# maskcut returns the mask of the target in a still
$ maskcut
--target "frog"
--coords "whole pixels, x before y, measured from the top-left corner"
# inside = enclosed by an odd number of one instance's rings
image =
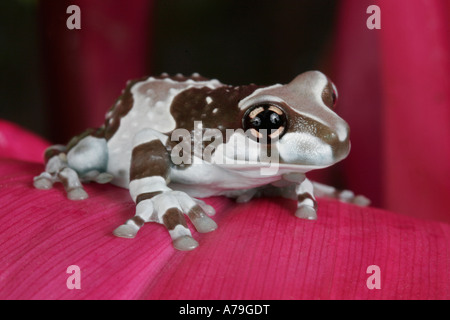
[[[331,186],[309,180],[305,174],[310,171],[329,167],[346,158],[350,151],[349,126],[336,112],[338,93],[335,84],[323,72],[314,70],[301,73],[288,83],[271,85],[226,85],[215,79],[206,78],[195,73],[190,76],[162,74],[158,76],[148,76],[129,81],[116,101],[106,114],[105,121],[100,127],[88,129],[64,145],[54,145],[46,149],[44,156],[45,170],[33,180],[34,188],[48,190],[57,182],[62,183],[68,199],[77,201],[89,198],[82,183],[108,183],[127,189],[135,206],[135,214],[112,232],[116,237],[135,238],[139,230],[148,222],[159,223],[166,227],[175,249],[185,251],[195,249],[200,244],[193,238],[186,216],[199,233],[208,233],[219,228],[213,218],[216,210],[203,200],[208,197],[223,196],[235,199],[239,204],[258,197],[274,196],[296,201],[295,217],[316,221],[318,208],[316,197],[327,197],[362,206],[370,205],[368,199],[349,190],[339,190]],[[189,148],[194,145],[195,153]]]

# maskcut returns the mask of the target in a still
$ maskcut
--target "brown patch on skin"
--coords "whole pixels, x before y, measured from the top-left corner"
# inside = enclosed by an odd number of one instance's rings
[[[154,77],[149,78],[150,81],[146,81],[139,83],[136,91],[140,95],[144,97],[150,97],[154,104],[159,101],[165,101],[170,93],[170,89],[185,90],[187,87],[189,85],[184,82],[188,80],[192,80],[196,82],[210,80],[200,76],[196,77],[196,76],[187,77],[180,75],[173,76],[165,75]],[[151,109],[152,103],[148,105]]]
[[[44,160],[45,164],[53,157],[58,155],[62,153],[65,153],[65,150],[61,150],[57,148],[51,146],[45,150],[44,156]]]
[[[137,216],[134,217],[130,219],[140,228],[144,225],[145,221],[141,217]]]
[[[307,199],[311,199],[313,202],[313,207],[316,211],[318,206],[316,200],[308,193],[303,193],[298,195],[297,194],[297,199],[298,203],[302,203]]]
[[[177,225],[181,225],[187,228],[188,228],[187,224],[182,212],[179,209],[175,208],[170,208],[164,213],[163,218],[163,223],[166,227],[169,230],[173,230]]]
[[[103,125],[102,127],[98,128],[90,128],[85,130],[85,131],[78,135],[72,138],[69,142],[66,147],[66,151],[65,152],[67,153],[74,147],[83,139],[88,136],[90,136],[98,138],[104,138],[105,134],[105,129]]]
[[[340,144],[337,136],[330,128],[323,124],[313,119],[306,116],[301,115],[293,111],[289,112],[289,132],[302,132],[307,133],[313,136],[317,137],[326,143],[331,145],[336,144]]]
[[[114,105],[108,112],[110,116],[106,118],[104,126],[104,136],[106,140],[110,139],[118,129],[120,125],[120,119],[123,117],[132,109],[134,102],[133,96],[131,92],[131,88],[137,83],[145,80],[149,77],[145,77],[128,82],[126,87],[122,93],[119,97]]]
[[[239,102],[260,87],[252,85],[238,87],[224,86],[215,89],[211,89],[207,87],[199,88],[193,88],[183,91],[175,97],[172,103],[170,111],[176,122],[176,128],[183,128],[189,131],[194,130],[194,121],[202,121],[203,125],[203,129],[220,129],[225,137],[225,130],[242,128],[242,117],[244,113],[238,106]],[[208,96],[213,100],[209,103],[205,100]],[[213,113],[214,108],[218,111]]]
[[[140,202],[144,200],[147,200],[153,198],[153,197],[162,193],[162,191],[158,191],[154,192],[150,192],[139,194],[136,199],[136,205]]]
[[[168,152],[159,139],[136,146],[132,152],[130,174],[130,181],[147,177],[156,176],[160,176],[167,180],[169,172],[169,166],[170,160]]]
[[[203,129],[203,133],[209,129],[218,129],[221,133],[223,138],[226,138],[226,129],[242,129],[242,118],[245,112],[240,110],[238,106],[239,102],[261,86],[253,85],[233,87],[225,85],[215,89],[205,87],[188,89],[178,94],[174,99],[170,108],[170,112],[176,123],[176,129],[182,128],[188,130],[193,139],[194,121],[202,121]],[[170,138],[167,143],[169,153],[174,146],[180,143],[180,141],[170,141]],[[214,142],[214,138],[212,141],[203,141],[203,148],[206,148],[209,144]],[[190,165],[179,165],[178,168],[185,168]],[[207,101],[207,96],[212,100],[209,104]],[[216,109],[216,113],[212,111]]]
[[[205,217],[205,214],[203,210],[199,205],[196,205],[190,209],[188,213],[188,217],[192,220],[194,220],[200,218]]]

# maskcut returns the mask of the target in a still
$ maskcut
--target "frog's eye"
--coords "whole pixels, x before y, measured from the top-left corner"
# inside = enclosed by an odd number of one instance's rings
[[[243,126],[244,130],[250,133],[258,141],[267,135],[266,141],[273,139],[280,138],[286,130],[287,126],[287,120],[285,112],[280,108],[272,104],[259,104],[248,109],[243,118]]]
[[[327,106],[332,109],[335,109],[337,103],[338,95],[337,90],[334,84],[329,80],[322,93],[322,99],[326,106]]]

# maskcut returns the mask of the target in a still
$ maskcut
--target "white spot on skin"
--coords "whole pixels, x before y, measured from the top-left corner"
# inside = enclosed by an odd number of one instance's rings
[[[285,162],[301,165],[308,165],[312,164],[317,165],[331,165],[334,161],[332,150],[330,146],[322,142],[320,138],[304,133],[287,133],[277,144],[280,156]]]
[[[207,96],[206,99],[207,104],[209,104],[213,101],[211,97]]]
[[[218,112],[218,108],[216,108],[212,110],[213,115],[214,114]]]
[[[153,106],[156,108],[164,108],[165,106],[165,105],[164,101],[159,101]]]

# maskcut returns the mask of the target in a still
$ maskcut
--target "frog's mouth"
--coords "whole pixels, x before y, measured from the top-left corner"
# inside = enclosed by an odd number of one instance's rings
[[[288,133],[279,140],[274,141],[270,144],[261,144],[241,134],[236,134],[226,143],[219,145],[216,149],[209,162],[229,170],[252,174],[258,171],[265,175],[277,175],[279,170],[282,174],[289,172],[305,172],[330,166],[346,157],[349,151],[349,141],[330,143],[330,141],[319,138],[306,133]]]

